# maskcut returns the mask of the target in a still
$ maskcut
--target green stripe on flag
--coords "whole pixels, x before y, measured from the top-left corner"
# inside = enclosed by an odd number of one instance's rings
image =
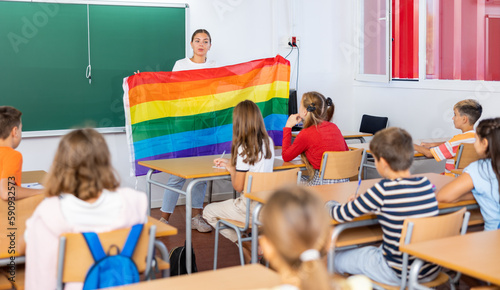
[[[212,112],[180,117],[170,117],[151,120],[132,125],[132,129],[133,141],[136,142],[151,138],[172,134],[190,131],[200,130],[230,124],[232,123],[232,115],[234,107],[226,109]],[[273,114],[288,114],[288,99],[284,98],[272,98],[271,100],[257,104],[263,115],[263,117]]]

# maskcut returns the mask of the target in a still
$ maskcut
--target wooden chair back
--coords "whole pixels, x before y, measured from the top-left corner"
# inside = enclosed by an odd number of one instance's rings
[[[275,190],[286,185],[294,184],[298,184],[301,176],[299,168],[292,169],[272,172],[247,172],[245,178],[244,193],[258,192],[265,191],[270,191]]]
[[[360,148],[350,151],[331,151],[323,153],[322,161],[320,171],[320,179],[339,179],[350,178],[356,176],[360,179],[360,169],[362,166],[364,154],[364,149]]]
[[[456,165],[455,168],[458,169],[462,169],[466,167],[471,163],[478,160],[480,158],[476,151],[474,147],[474,144],[464,143],[465,144],[461,144],[457,153]]]
[[[409,218],[404,221],[400,242],[400,244],[408,244],[443,238],[458,235],[460,235],[463,227],[467,228],[468,219],[469,215],[467,215],[467,220],[464,226],[464,216],[466,211],[465,207],[457,211],[449,214],[423,218]],[[411,231],[411,237],[406,241],[406,237]],[[412,228],[410,232],[410,224]]]
[[[76,282],[83,282],[90,267],[94,264],[94,260],[83,235],[80,233],[66,233],[61,236],[59,245],[58,286],[62,286],[61,283]],[[148,267],[147,258],[152,259],[153,248],[156,226],[146,223],[144,226],[140,237],[137,244],[132,258],[138,269],[139,273],[145,273]],[[113,245],[117,246],[121,250],[129,234],[131,227],[108,232],[98,233],[99,238],[106,254],[110,251],[112,255],[116,253]]]
[[[32,215],[36,208],[46,196],[42,194],[41,194],[15,201],[15,203],[9,205],[9,201],[0,200],[0,223],[0,228],[5,230],[9,228],[16,228],[15,246],[15,256],[24,256],[26,246],[24,238],[24,233],[26,229],[26,220]],[[10,239],[6,237],[2,237],[0,240],[0,259],[10,258],[13,254],[9,254]],[[12,211],[9,210],[9,206],[11,206]],[[14,214],[9,214],[10,211]]]

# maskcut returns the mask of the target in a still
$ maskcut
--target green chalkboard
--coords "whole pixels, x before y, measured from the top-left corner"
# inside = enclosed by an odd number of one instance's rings
[[[186,17],[186,8],[101,5],[89,4],[89,35],[87,24],[87,4],[42,3],[1,1],[0,7],[0,105],[14,106],[23,112],[23,131],[39,131],[68,129],[85,126],[100,128],[121,127],[125,125],[122,80],[137,70],[146,71],[170,71],[176,60],[185,57]],[[89,63],[88,50],[88,34],[90,37],[91,85],[86,77],[86,68]]]

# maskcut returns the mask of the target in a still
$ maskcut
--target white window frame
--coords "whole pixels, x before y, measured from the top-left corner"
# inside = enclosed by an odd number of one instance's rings
[[[386,87],[412,89],[443,90],[469,92],[470,97],[474,97],[480,100],[484,100],[500,92],[500,81],[468,80],[450,80],[426,79],[426,35],[427,27],[426,23],[427,7],[427,0],[419,0],[419,50],[418,81],[392,81],[392,71],[389,75],[388,80],[382,80],[378,81],[367,77],[358,77],[359,65],[359,50],[355,66],[355,86],[360,87]],[[357,21],[353,31],[359,32],[360,21]],[[359,12],[360,0],[357,1],[356,13],[359,18]],[[387,64],[392,68],[392,61]],[[392,10],[392,3],[388,8]],[[356,33],[356,42],[359,37]],[[388,34],[388,40],[392,37]],[[389,59],[392,60],[391,54]]]
[[[380,18],[379,21],[386,21],[385,38],[386,45],[385,54],[386,60],[386,65],[385,74],[369,74],[361,73],[360,67],[363,62],[364,37],[366,34],[364,33],[363,16],[364,9],[363,4],[363,0],[357,0],[357,14],[356,45],[358,48],[357,58],[356,65],[357,63],[356,71],[355,80],[362,81],[388,83],[391,81],[392,75],[392,54],[391,31],[392,27],[391,14],[391,0],[385,0],[386,4],[385,18]]]

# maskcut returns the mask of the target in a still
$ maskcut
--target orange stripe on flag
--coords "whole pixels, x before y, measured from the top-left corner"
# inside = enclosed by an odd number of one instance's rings
[[[170,83],[153,83],[136,86],[129,91],[130,107],[143,103],[154,101],[165,101],[202,96],[206,96],[208,91],[212,94],[219,94],[243,89],[249,87],[271,83],[275,81],[289,81],[289,65],[279,64],[274,66],[268,66],[252,70],[245,74],[229,76],[216,79],[212,78],[195,81],[178,82]]]

